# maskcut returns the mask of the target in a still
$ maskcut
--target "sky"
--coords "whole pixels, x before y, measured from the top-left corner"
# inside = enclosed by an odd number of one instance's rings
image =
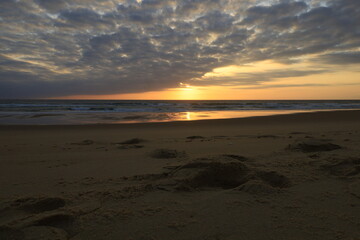
[[[0,0],[0,98],[7,99],[41,98],[80,99],[360,99],[360,0],[352,0],[177,0]]]

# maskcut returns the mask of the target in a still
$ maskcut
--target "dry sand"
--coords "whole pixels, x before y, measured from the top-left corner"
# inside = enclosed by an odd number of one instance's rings
[[[161,240],[178,239],[220,240],[285,239],[298,240],[309,239],[360,239],[360,111],[336,111],[252,118],[183,122],[112,125],[62,126],[0,126],[0,239],[38,239],[87,239]]]

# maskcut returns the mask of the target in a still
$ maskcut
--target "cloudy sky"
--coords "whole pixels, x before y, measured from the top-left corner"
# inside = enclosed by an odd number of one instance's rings
[[[352,0],[172,0],[0,0],[0,98],[81,98],[196,99],[227,99],[354,98],[360,98],[360,0]]]

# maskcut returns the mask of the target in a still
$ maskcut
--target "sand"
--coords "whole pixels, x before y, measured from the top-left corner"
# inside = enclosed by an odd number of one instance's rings
[[[228,240],[278,239],[360,239],[360,111],[335,111],[262,117],[184,122],[105,125],[59,126],[0,126],[0,239],[38,239],[90,239],[159,240],[180,239]]]

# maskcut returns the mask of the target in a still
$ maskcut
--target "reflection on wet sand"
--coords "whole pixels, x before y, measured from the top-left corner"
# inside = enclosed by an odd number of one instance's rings
[[[149,122],[155,122],[178,121],[185,121],[202,120],[217,119],[236,118],[240,118],[258,116],[265,116],[281,114],[287,114],[303,112],[308,112],[310,111],[290,110],[274,110],[270,111],[215,111],[193,112],[183,112],[161,113],[151,113],[144,115],[140,115],[132,114],[128,116],[124,117],[120,120],[115,123],[126,123]]]
[[[151,113],[143,113],[139,114],[133,113],[78,113],[56,114],[32,114],[30,113],[6,115],[6,117],[0,117],[0,124],[13,125],[27,125],[31,124],[42,125],[55,125],[62,124],[60,125],[83,124],[109,124],[132,123],[159,122],[180,121],[206,120],[213,119],[240,118],[258,116],[264,116],[282,114],[288,114],[302,112],[308,112],[310,111],[294,110],[275,110],[267,111],[263,110],[261,111],[210,111],[188,112],[173,112]]]

